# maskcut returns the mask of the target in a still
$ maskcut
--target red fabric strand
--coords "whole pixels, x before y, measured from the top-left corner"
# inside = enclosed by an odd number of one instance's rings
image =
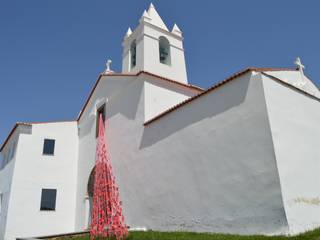
[[[101,237],[114,237],[118,240],[124,238],[128,233],[127,227],[124,221],[124,217],[122,212],[122,208],[118,190],[113,173],[105,135],[104,122],[100,113],[99,120],[99,133],[97,141],[95,174],[94,183],[93,207],[90,230],[90,236],[91,240]]]

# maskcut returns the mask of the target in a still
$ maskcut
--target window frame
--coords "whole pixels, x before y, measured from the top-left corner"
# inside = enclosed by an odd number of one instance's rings
[[[40,206],[40,211],[48,212],[52,212],[56,211],[57,195],[57,189],[49,188],[43,188],[41,189]],[[44,200],[44,191],[54,191],[54,208],[52,209],[46,208],[43,206]]]
[[[169,40],[164,36],[160,36],[158,41],[159,43],[158,49],[159,55],[159,62],[162,64],[169,66],[171,66],[171,46]],[[167,51],[167,55],[166,60],[162,61],[161,59],[161,55],[162,49],[166,49]]]
[[[106,104],[104,103],[99,107],[97,108],[96,113],[96,138],[98,137],[99,133],[99,118],[101,112],[102,114],[103,121],[105,124],[106,116]]]
[[[136,40],[133,40],[130,45],[130,51],[129,49],[130,55],[130,70],[135,68],[137,63],[137,47]],[[133,58],[134,60],[134,65],[133,62]],[[134,56],[133,54],[134,51]]]
[[[43,146],[42,155],[47,156],[54,156],[55,154],[55,145],[56,139],[52,139],[46,138],[43,140]],[[46,141],[53,141],[53,149],[52,153],[49,153],[45,152],[45,149]]]

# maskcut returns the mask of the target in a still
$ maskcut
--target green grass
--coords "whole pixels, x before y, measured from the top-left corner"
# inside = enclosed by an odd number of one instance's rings
[[[157,232],[153,231],[141,232],[138,231],[130,232],[126,240],[320,240],[320,229],[308,232],[295,236],[290,237],[282,236],[263,236],[257,235],[247,236],[241,235],[219,234],[202,233],[182,232]],[[75,240],[88,240],[90,239],[88,235],[83,236],[58,238],[54,240],[66,240],[70,239]]]

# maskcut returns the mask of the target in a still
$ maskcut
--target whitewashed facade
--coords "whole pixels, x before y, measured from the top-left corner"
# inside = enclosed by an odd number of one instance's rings
[[[296,234],[320,226],[320,191],[318,187],[320,180],[320,149],[317,141],[320,137],[320,94],[318,88],[304,74],[301,66],[297,69],[250,68],[236,74],[206,90],[188,84],[184,56],[182,32],[175,24],[170,32],[152,5],[143,14],[139,25],[133,32],[129,29],[123,41],[123,73],[106,72],[100,76],[77,120],[66,122],[28,123],[17,123],[1,147],[2,157],[0,175],[0,239],[10,240],[19,237],[29,237],[87,230],[90,217],[91,198],[88,183],[95,162],[96,124],[97,112],[103,105],[106,118],[106,131],[114,172],[119,188],[127,224],[132,228],[142,228],[165,231],[177,230],[250,234]]]

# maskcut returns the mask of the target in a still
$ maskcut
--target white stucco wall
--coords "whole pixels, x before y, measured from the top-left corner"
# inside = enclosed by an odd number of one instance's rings
[[[303,74],[298,70],[294,71],[292,70],[290,71],[268,71],[264,72],[266,73],[277,78],[281,79],[281,80],[301,89],[302,90],[307,92],[310,94],[315,96],[319,98],[320,97],[320,93],[318,88],[317,87],[308,77]]]
[[[1,167],[0,174],[0,193],[2,193],[2,199],[0,217],[0,239],[3,240],[5,236],[8,216],[11,215],[12,201],[11,202],[12,196],[12,181],[14,173],[16,159],[19,146],[19,136],[22,134],[31,134],[31,127],[27,126],[19,125],[14,131],[8,140],[1,153],[1,154],[5,155],[9,155],[10,150],[14,149],[13,158],[5,165]]]
[[[320,101],[314,99],[264,76],[263,77],[263,84],[266,97],[266,101],[277,163],[279,172],[284,204],[290,230],[293,234],[311,229],[320,226],[320,190],[319,186],[320,182],[320,150],[319,146],[320,132]]]
[[[87,183],[95,162],[96,133],[96,105],[105,102],[108,122],[106,128],[113,168],[120,191],[126,223],[131,227],[145,227],[149,229],[168,231],[174,230],[220,232],[247,234],[266,234],[297,233],[319,226],[320,207],[320,195],[315,186],[320,180],[317,176],[319,153],[316,140],[320,135],[320,130],[317,125],[320,119],[319,102],[265,77],[258,73],[247,73],[145,126],[143,124],[147,119],[193,95],[195,91],[177,86],[143,74],[137,77],[121,76],[103,76],[78,122],[63,122],[32,125],[32,132],[20,134],[15,157],[0,173],[0,191],[10,192],[9,202],[3,202],[8,215],[0,215],[0,231],[5,232],[5,239],[52,234],[84,230],[88,225],[88,214]],[[40,212],[41,188],[57,188],[56,212]],[[42,156],[43,138],[56,139],[55,156]]]
[[[75,218],[76,222],[76,230],[80,231],[88,227],[88,215],[89,207],[87,195],[87,187],[89,176],[94,166],[95,162],[96,138],[96,116],[95,116],[97,100],[102,101],[108,101],[106,108],[108,109],[109,102],[117,102],[122,99],[124,94],[130,95],[133,87],[137,84],[143,84],[143,81],[139,81],[138,77],[107,76],[106,76],[101,79],[98,85],[82,115],[81,119],[79,121],[79,149],[77,193],[76,214]],[[129,101],[123,104],[130,110],[134,111],[136,107],[134,101]],[[134,118],[130,113],[128,117]]]
[[[0,193],[2,194],[2,198],[0,216],[0,239],[4,239],[4,236],[5,232],[8,213],[9,204],[9,200],[11,195],[11,188],[13,172],[14,171],[15,159],[16,154],[15,154],[13,159],[3,167],[0,171]],[[12,141],[18,142],[18,139],[19,135],[17,130],[13,135],[10,140],[5,147],[2,152],[2,154],[7,153],[9,149],[10,145]]]
[[[145,78],[146,79],[144,87],[145,90],[144,93],[145,121],[147,121],[163,112],[173,106],[199,93],[198,91],[170,83],[153,77]]]
[[[140,71],[146,71],[171,79],[184,83],[188,83],[186,68],[184,51],[183,46],[183,38],[175,35],[167,31],[147,23],[140,23],[140,24],[129,37],[124,39],[123,46],[122,73],[136,73]],[[166,37],[170,44],[171,65],[167,65],[160,62],[159,57],[159,37],[161,36]],[[136,52],[137,59],[135,68],[130,69],[130,44],[135,40],[137,45]]]
[[[1,202],[0,223],[0,239],[3,240],[4,238],[6,228],[7,218],[8,217],[9,201],[11,194],[11,186],[13,173],[14,165],[14,160],[7,165],[5,169],[3,169],[0,173],[0,188],[1,194],[3,194],[2,202]]]
[[[185,87],[178,86],[150,76],[143,74],[137,77],[115,76],[106,76],[101,80],[87,106],[79,122],[79,168],[78,177],[77,200],[77,210],[76,221],[77,230],[84,230],[88,225],[88,213],[87,184],[90,173],[94,165],[95,157],[95,140],[96,122],[94,114],[96,110],[97,99],[101,101],[107,101],[106,106],[107,115],[111,115],[111,104],[114,112],[118,109],[116,114],[134,123],[136,118],[136,112],[139,104],[143,104],[140,107],[144,108],[143,102],[140,102],[140,97],[144,98],[145,89],[148,89],[148,95],[150,102],[146,108],[153,114],[158,114],[164,110],[178,103],[189,96],[194,95],[196,91]],[[143,117],[143,123],[145,118],[144,113],[139,117]],[[159,89],[161,85],[165,89]],[[154,91],[154,87],[160,91]],[[142,124],[138,127],[141,129]],[[149,83],[148,87],[144,87]],[[124,148],[122,151],[126,151]],[[150,89],[151,82],[152,84]]]
[[[200,98],[147,126],[143,127],[145,112],[145,98],[148,87],[141,81],[134,82],[113,101],[108,101],[106,115],[109,120],[106,128],[114,171],[120,190],[120,196],[123,202],[124,212],[128,225],[132,227],[146,227],[150,229],[166,230],[209,231],[249,234],[247,233],[283,233],[287,231],[287,224],[280,190],[280,186],[261,82],[255,79],[250,80],[251,75],[247,74]],[[94,165],[95,141],[95,118],[88,115],[91,110],[87,110],[80,121],[79,183],[78,187],[77,230],[82,230],[85,225],[85,197],[88,177]],[[95,99],[104,97],[109,89],[107,84],[97,90],[88,108],[92,108]]]
[[[27,237],[57,233],[72,232],[75,228],[75,214],[77,170],[78,148],[77,122],[61,122],[59,123],[32,124],[32,134],[20,134],[19,141],[15,161],[14,171],[11,186],[11,191],[9,213],[7,220],[4,240],[10,240],[19,237]],[[40,211],[41,191],[42,188],[52,188],[57,189],[56,211]],[[43,145],[44,138],[55,139],[55,149],[54,156],[46,156],[42,155]]]
[[[173,35],[169,32],[161,31],[152,26],[146,25],[144,27],[144,35],[143,39],[144,43],[144,54],[143,58],[145,59],[144,64],[144,68],[143,70],[178,81],[185,83],[188,83],[187,76],[184,52],[182,38]],[[170,44],[171,65],[168,65],[159,62],[159,40],[158,40],[161,35],[167,38]]]

